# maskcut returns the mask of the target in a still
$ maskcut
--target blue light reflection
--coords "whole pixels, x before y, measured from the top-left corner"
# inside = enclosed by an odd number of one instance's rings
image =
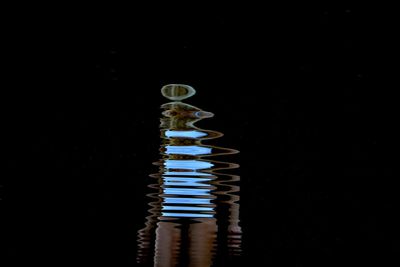
[[[200,155],[211,154],[211,148],[199,146],[175,146],[167,145],[166,148],[166,154],[170,154],[189,155]]]
[[[207,133],[195,130],[185,131],[178,131],[169,130],[165,131],[165,136],[169,138],[173,137],[184,138],[197,138],[207,136]]]

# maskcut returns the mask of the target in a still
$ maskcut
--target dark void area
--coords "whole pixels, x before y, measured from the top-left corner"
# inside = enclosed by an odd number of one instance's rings
[[[225,133],[216,145],[238,149],[241,153],[235,160],[241,164],[241,209],[244,255],[239,267],[255,261],[258,266],[336,266],[397,261],[393,254],[398,248],[397,189],[393,172],[394,162],[392,144],[395,137],[394,99],[390,89],[383,83],[387,74],[383,70],[388,55],[383,21],[378,25],[369,8],[360,6],[240,6],[182,6],[178,9],[155,5],[151,7],[105,7],[101,10],[77,8],[69,12],[63,6],[43,15],[27,12],[7,22],[17,30],[10,30],[11,80],[3,94],[6,138],[2,140],[9,170],[2,188],[2,204],[5,208],[6,251],[13,264],[32,263],[58,265],[65,262],[90,265],[131,266],[135,264],[136,231],[143,226],[146,211],[148,175],[157,171],[151,163],[159,158],[159,107],[164,101],[160,93],[161,86],[168,83],[185,83],[194,87],[198,93],[187,102],[214,113],[215,117],[200,125],[205,128]]]

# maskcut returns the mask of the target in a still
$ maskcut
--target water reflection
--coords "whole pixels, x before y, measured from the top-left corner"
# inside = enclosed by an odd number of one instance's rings
[[[195,126],[196,122],[213,116],[213,114],[180,101],[195,94],[194,88],[184,85],[167,85],[162,88],[162,93],[166,98],[176,101],[162,105],[161,132],[162,144],[160,149],[161,159],[153,164],[159,165],[159,172],[149,176],[156,180],[148,186],[154,191],[147,196],[151,197],[149,214],[146,218],[145,227],[138,232],[138,248],[137,259],[138,263],[151,266],[211,266],[220,259],[233,258],[241,254],[241,229],[239,225],[239,187],[237,183],[240,179],[238,175],[229,174],[229,170],[238,168],[237,164],[214,160],[215,157],[238,153],[238,151],[206,144],[207,140],[213,139],[223,136],[219,132],[201,129]]]

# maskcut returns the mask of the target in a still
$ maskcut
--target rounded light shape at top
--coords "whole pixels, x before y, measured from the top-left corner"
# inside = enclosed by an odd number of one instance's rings
[[[180,84],[169,84],[164,86],[163,86],[161,90],[162,95],[167,98],[174,101],[180,101],[188,98],[194,95],[196,92],[194,88],[188,85]]]

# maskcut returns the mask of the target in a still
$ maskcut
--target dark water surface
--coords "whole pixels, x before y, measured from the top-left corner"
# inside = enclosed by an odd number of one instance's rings
[[[214,160],[215,157],[239,153],[235,150],[219,147],[205,143],[224,135],[219,132],[198,128],[195,124],[204,119],[213,117],[212,113],[180,101],[196,93],[191,86],[173,84],[164,86],[162,91],[164,96],[171,100],[179,100],[162,105],[161,132],[162,143],[160,151],[161,159],[153,164],[159,166],[159,172],[150,176],[156,180],[148,186],[155,191],[149,194],[149,214],[146,218],[145,227],[138,231],[138,240],[137,263],[156,266],[211,266],[221,258],[227,262],[233,261],[235,257],[241,257],[241,228],[239,224],[239,176],[226,171],[238,168],[238,164]]]
[[[366,264],[380,266],[398,266],[398,195],[394,169],[397,163],[393,144],[396,138],[395,86],[384,86],[388,74],[379,76],[386,65],[382,59],[389,57],[383,31],[387,26],[378,27],[374,9],[367,11],[365,6],[286,4],[271,6],[230,3],[226,5],[183,5],[178,9],[169,4],[161,7],[154,3],[150,8],[138,7],[94,6],[87,10],[80,6],[63,15],[64,7],[42,15],[28,11],[34,17],[18,16],[11,23],[24,22],[8,41],[11,45],[9,69],[17,69],[3,90],[4,126],[3,148],[8,169],[1,191],[6,216],[2,216],[5,250],[11,263],[1,266],[61,266],[65,264],[76,266],[154,266],[218,266],[362,266]],[[194,87],[197,93],[186,99],[167,99],[159,91],[166,84],[186,84]],[[166,94],[181,94],[180,88]]]

